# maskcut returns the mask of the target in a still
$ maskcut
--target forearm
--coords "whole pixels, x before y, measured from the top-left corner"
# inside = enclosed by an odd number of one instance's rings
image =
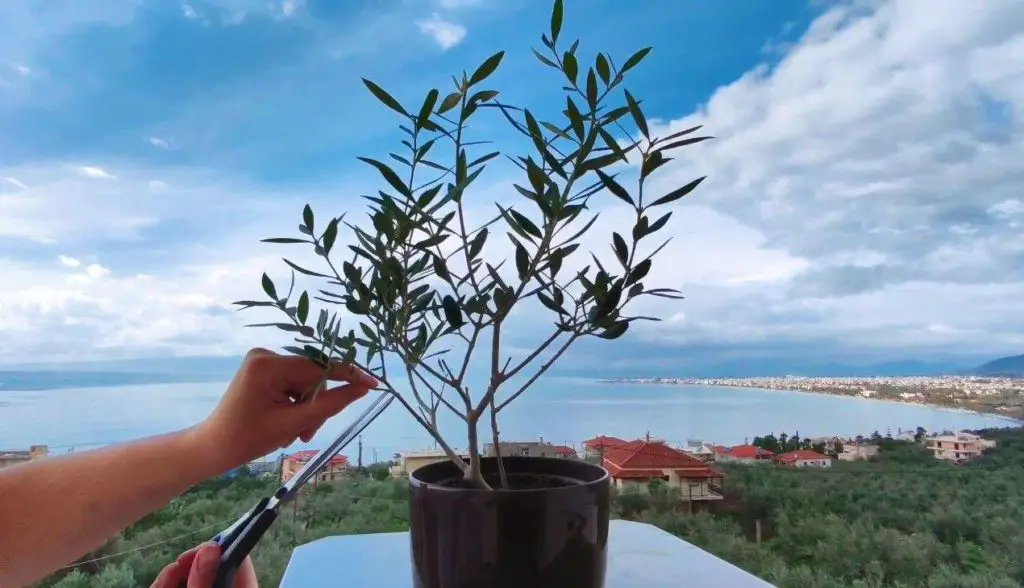
[[[0,517],[4,531],[0,536],[0,586],[21,586],[37,580],[102,545],[106,540],[203,480],[222,473],[232,465],[216,463],[209,457],[216,454],[214,448],[201,446],[191,429],[70,456],[50,458],[0,470]]]

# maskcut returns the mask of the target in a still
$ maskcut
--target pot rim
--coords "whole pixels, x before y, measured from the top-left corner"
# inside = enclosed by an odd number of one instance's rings
[[[425,465],[408,474],[410,486],[427,489],[433,492],[466,493],[478,493],[493,494],[498,493],[515,494],[548,493],[578,491],[582,488],[601,485],[610,482],[610,473],[602,466],[580,460],[573,462],[573,466],[580,466],[601,471],[601,475],[596,479],[589,481],[584,481],[569,474],[563,477],[579,480],[579,485],[567,486],[558,486],[547,488],[514,489],[494,488],[490,490],[475,488],[443,486],[417,478],[417,472],[443,464],[454,466],[450,460]],[[523,462],[565,462],[568,458],[554,457],[506,456],[502,460],[511,460]],[[481,457],[481,461],[493,461],[499,459],[495,457]]]

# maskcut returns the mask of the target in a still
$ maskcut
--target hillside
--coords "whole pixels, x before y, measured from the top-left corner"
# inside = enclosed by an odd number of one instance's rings
[[[1016,355],[1018,356],[1003,357],[984,364],[974,369],[973,373],[977,375],[986,376],[1024,377],[1024,355]]]

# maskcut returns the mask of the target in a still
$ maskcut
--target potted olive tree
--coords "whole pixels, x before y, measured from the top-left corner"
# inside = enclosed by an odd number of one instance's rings
[[[548,31],[533,55],[562,88],[557,121],[542,120],[531,109],[507,103],[486,83],[502,62],[504,52],[497,52],[472,71],[456,76],[448,93],[433,89],[414,105],[402,103],[376,84],[364,79],[367,89],[400,120],[402,148],[386,161],[361,157],[382,179],[380,192],[365,197],[370,211],[365,223],[332,216],[324,222],[306,205],[297,237],[265,238],[265,242],[309,245],[322,264],[310,269],[290,261],[293,287],[283,294],[266,273],[262,285],[269,300],[237,302],[242,307],[273,307],[283,312],[287,320],[269,325],[297,334],[297,345],[286,348],[325,365],[336,358],[351,362],[372,373],[451,458],[411,473],[411,535],[415,586],[430,588],[462,586],[519,586],[598,587],[603,585],[609,514],[609,476],[603,468],[577,460],[500,456],[499,415],[536,382],[574,343],[586,337],[618,340],[640,316],[627,314],[627,305],[643,296],[678,298],[676,290],[645,287],[654,257],[667,242],[650,239],[670,220],[666,207],[694,190],[704,178],[653,195],[645,186],[674,150],[707,139],[694,128],[654,138],[639,102],[624,86],[625,76],[643,60],[649,48],[634,53],[618,65],[611,55],[598,52],[592,66],[581,64],[576,42],[562,41],[563,3],[555,0]],[[595,200],[609,196],[628,208],[632,231],[610,234],[611,254],[606,262],[577,249],[597,218],[590,213]],[[478,211],[488,195],[475,188],[481,175],[501,155],[517,166],[523,179],[513,185],[518,205],[488,199],[493,215],[472,223],[467,205]],[[506,153],[473,135],[472,122],[488,114],[518,133],[524,153]],[[511,319],[551,323],[537,347],[514,358],[507,352]],[[438,426],[438,411],[449,411],[465,424],[466,459]],[[295,272],[326,282],[316,294],[293,292]],[[490,243],[508,240],[509,260],[500,262],[487,256]],[[485,363],[487,376],[472,383],[469,366]],[[481,433],[498,455],[483,457]],[[352,245],[338,246],[341,231],[352,231]],[[312,299],[326,306],[314,315]],[[619,167],[636,177],[627,182]],[[536,309],[549,318],[534,318]]]

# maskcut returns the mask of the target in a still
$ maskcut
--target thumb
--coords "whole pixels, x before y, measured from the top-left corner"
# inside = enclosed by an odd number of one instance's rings
[[[323,422],[341,411],[352,403],[366,395],[370,389],[364,385],[356,384],[346,384],[322,391],[312,402],[295,406],[298,428],[302,430],[319,427]]]
[[[214,543],[206,543],[198,548],[188,577],[187,588],[210,588],[214,581],[220,562],[221,552],[221,548]]]

